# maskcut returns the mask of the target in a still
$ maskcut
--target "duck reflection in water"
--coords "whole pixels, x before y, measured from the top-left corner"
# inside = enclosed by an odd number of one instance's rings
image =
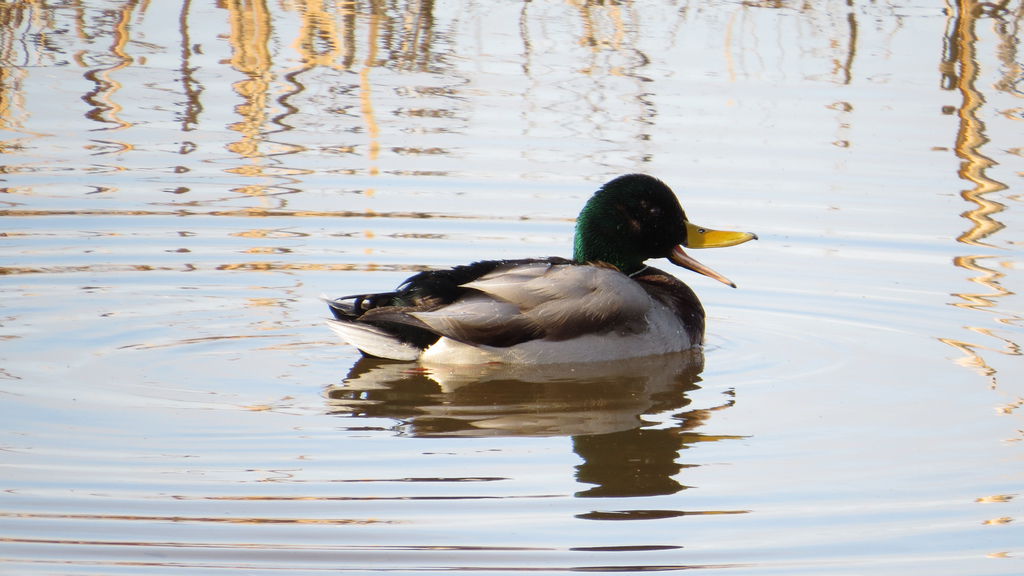
[[[420,437],[572,436],[574,451],[585,461],[577,467],[577,481],[595,486],[575,494],[579,497],[622,497],[672,494],[686,488],[674,478],[687,465],[676,463],[680,451],[698,442],[720,440],[722,436],[706,436],[693,432],[716,411],[732,405],[732,398],[715,407],[692,410],[688,394],[697,389],[703,367],[703,351],[696,349],[678,353],[619,362],[558,366],[481,365],[432,367],[361,357],[342,383],[328,387],[326,393],[330,413],[353,418],[384,418],[400,421],[399,434]],[[645,420],[645,415],[657,415],[658,422]]]

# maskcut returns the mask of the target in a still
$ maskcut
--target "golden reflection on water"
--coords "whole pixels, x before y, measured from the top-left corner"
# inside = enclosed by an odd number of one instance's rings
[[[983,248],[996,248],[989,240],[1006,226],[996,216],[1007,209],[1006,205],[989,197],[1008,189],[1007,185],[988,176],[987,171],[997,164],[982,152],[989,139],[986,134],[986,126],[980,115],[986,103],[985,95],[978,87],[981,72],[977,59],[978,36],[976,29],[981,18],[994,18],[999,21],[1009,15],[994,5],[984,5],[968,0],[960,0],[950,17],[946,64],[943,68],[945,86],[961,93],[962,101],[957,113],[960,121],[955,148],[957,156],[962,159],[959,176],[974,186],[961,192],[961,197],[973,207],[961,215],[971,224],[956,240],[969,246]],[[982,263],[999,260],[996,255],[979,253],[959,256],[953,259],[954,265],[977,274],[968,279],[984,288],[984,292],[952,293],[958,300],[953,306],[997,314],[996,322],[1007,325],[1018,325],[1024,318],[999,308],[998,300],[1015,294],[1002,285],[1003,272]],[[992,388],[998,387],[997,372],[985,359],[983,351],[1020,356],[1021,348],[1017,342],[986,327],[966,326],[967,330],[999,342],[1000,348],[949,338],[939,339],[966,354],[956,363],[975,370],[990,379]],[[1022,74],[1006,51],[999,51],[1007,70]],[[1003,78],[1002,85],[1013,86],[1018,79]],[[1004,42],[1009,42],[1005,27],[995,26],[996,31],[1003,30]],[[1012,412],[1018,404],[1011,402],[1005,411]]]
[[[15,12],[0,5],[0,27],[11,31],[11,33],[0,33],[0,69],[0,128],[19,131],[24,130],[24,124],[28,117],[25,104],[24,87],[24,82],[28,75],[26,68],[7,64],[15,61],[15,36],[13,32],[20,23],[13,18]],[[0,154],[7,154],[20,148],[19,144],[14,141],[0,141]]]
[[[378,9],[371,12],[369,27],[370,32],[367,58],[359,74],[360,80],[359,91],[360,109],[369,139],[367,157],[369,161],[368,172],[371,176],[379,174],[379,168],[377,164],[380,152],[380,131],[374,111],[373,102],[373,91],[370,73],[377,60],[377,48],[381,16]]]
[[[594,53],[604,49],[618,50],[622,48],[627,28],[623,19],[623,5],[613,4],[606,6],[602,3],[586,2],[577,2],[576,6],[583,24],[583,37],[578,41],[581,45],[589,47]],[[627,3],[624,8],[631,12],[634,7]],[[612,74],[622,74],[623,71],[612,69]],[[605,30],[603,25],[606,21],[611,30]]]
[[[976,87],[980,73],[976,53],[977,35],[975,29],[982,8],[970,0],[959,0],[957,15],[953,17],[952,34],[949,45],[956,46],[955,59],[959,73],[954,73],[955,87],[962,95],[962,103],[958,110],[960,125],[956,140],[955,153],[965,161],[961,164],[960,177],[973,183],[975,187],[962,191],[962,198],[978,206],[963,214],[973,225],[957,239],[965,244],[992,247],[983,241],[1006,227],[992,216],[1007,209],[1002,203],[988,199],[987,195],[1008,189],[1006,185],[987,176],[986,171],[995,165],[994,161],[982,153],[982,149],[989,141],[985,134],[985,125],[978,115],[985,102],[984,94]]]
[[[997,164],[982,151],[989,142],[985,124],[980,115],[986,103],[985,95],[978,85],[981,73],[977,58],[978,35],[976,29],[981,18],[992,18],[1005,24],[1004,18],[1010,15],[995,4],[983,4],[970,0],[959,0],[950,16],[947,65],[943,67],[944,82],[961,94],[962,102],[958,110],[959,124],[955,148],[957,155],[962,161],[958,176],[974,185],[961,192],[961,198],[973,206],[961,215],[969,222],[969,226],[956,240],[975,248],[996,248],[990,241],[1007,226],[995,217],[1007,209],[1006,205],[989,197],[1008,189],[1007,185],[991,177],[986,172]],[[997,255],[976,253],[954,257],[954,265],[975,274],[968,279],[982,287],[984,292],[960,292],[951,294],[958,299],[953,306],[994,314],[997,323],[1009,326],[1019,325],[1024,318],[999,306],[999,300],[1015,294],[1000,283],[1005,273],[983,264],[1000,260]],[[964,329],[998,343],[998,347],[954,338],[939,339],[963,353],[955,362],[988,378],[992,389],[1001,393],[998,372],[986,358],[987,353],[1022,356],[1021,345],[1003,332],[982,326],[968,325]],[[1008,73],[997,85],[1005,90],[1020,82],[1022,71],[1010,57],[1011,52],[1002,49],[997,52]],[[1014,397],[1012,391],[1003,392],[1004,402],[996,411],[1005,415],[1014,414],[1024,403],[1024,398]],[[977,503],[1006,503],[1012,499],[1011,494],[979,497]],[[1014,521],[1014,517],[1002,516],[985,520],[983,525],[1002,525]],[[1006,45],[1014,41],[1005,26],[994,26]],[[1024,439],[1024,430],[1018,430],[1018,436],[1007,440],[1014,442]],[[995,552],[989,557],[1000,557],[1005,553]],[[1017,78],[1008,77],[1015,71]]]
[[[261,158],[265,154],[259,147],[265,140],[263,132],[268,116],[268,102],[273,72],[273,64],[269,48],[271,37],[271,18],[265,2],[260,0],[230,0],[224,4],[229,13],[232,53],[231,66],[243,74],[244,78],[233,85],[235,92],[245,101],[234,108],[242,120],[229,127],[240,133],[241,139],[228,145],[229,150],[245,158]],[[258,175],[262,172],[257,168],[235,169],[246,175]],[[262,190],[254,186],[251,193],[258,193]],[[248,186],[243,192],[250,193]]]
[[[367,140],[368,174],[379,174],[380,130],[374,109],[372,69],[388,67],[409,72],[444,69],[434,27],[433,2],[411,2],[397,7],[380,2],[331,4],[326,2],[300,1],[282,3],[279,8],[300,20],[293,38],[281,38],[297,53],[301,66],[281,70],[270,47],[284,26],[275,27],[274,8],[265,0],[229,0],[218,5],[227,12],[231,57],[227,63],[244,77],[231,86],[242,101],[233,108],[240,120],[228,126],[240,136],[226,147],[241,158],[251,159],[305,151],[302,145],[270,140],[272,133],[289,130],[288,117],[300,111],[288,101],[308,89],[299,78],[312,69],[352,70],[358,59],[360,45],[366,53],[358,70],[358,94],[362,121]],[[99,129],[121,129],[135,125],[121,116],[125,109],[118,99],[123,87],[117,73],[144,64],[145,57],[132,57],[127,47],[145,42],[132,34],[132,24],[142,22],[151,6],[146,2],[126,1],[98,11],[102,17],[87,21],[90,3],[78,0],[60,7],[76,12],[76,35],[91,42],[109,36],[110,42],[104,51],[77,50],[75,62],[95,86],[81,98],[92,106],[85,117],[107,126]],[[594,53],[621,52],[633,58],[591,64],[580,72],[589,75],[637,76],[649,58],[636,47],[640,23],[632,6],[597,2],[576,2],[581,28],[577,43]],[[196,130],[207,107],[202,101],[204,87],[196,77],[195,58],[203,48],[194,41],[192,11],[198,6],[190,0],[183,1],[178,17],[181,91],[184,111],[178,115],[183,132]],[[0,22],[5,26],[0,41],[0,56],[6,64],[18,62],[17,33],[24,20],[31,19],[43,39],[50,28],[60,28],[53,8],[38,0],[29,0],[0,7]],[[0,119],[10,127],[23,126],[24,110],[21,83],[27,69],[16,65],[2,68],[0,96]],[[848,23],[848,30],[831,23],[829,48],[846,47],[835,55],[835,77],[848,83],[856,49],[857,25],[853,10],[838,20]],[[523,4],[523,44],[528,52],[545,50],[532,45],[525,19],[529,17],[529,4]],[[727,34],[740,44],[725,43],[727,53],[743,52],[742,35]],[[41,42],[37,57],[44,58],[63,49]],[[253,176],[261,174],[259,167],[252,164],[234,170]],[[748,2],[736,13],[745,14],[759,7]],[[643,108],[650,108],[639,87],[636,96]],[[131,144],[116,142],[118,152],[131,148]],[[599,110],[594,111],[595,122],[601,123]],[[822,18],[829,20],[831,11],[822,11]],[[358,33],[366,34],[365,41],[359,42]],[[110,64],[94,66],[96,59]]]
[[[127,53],[126,48],[130,40],[129,25],[138,2],[128,2],[118,13],[112,31],[112,42],[108,52],[118,61],[112,66],[94,68],[87,71],[84,76],[96,84],[94,90],[83,96],[83,100],[95,107],[86,113],[86,117],[97,122],[114,125],[109,129],[123,129],[133,125],[119,117],[123,109],[115,97],[123,85],[114,77],[115,73],[134,64],[134,59]],[[85,68],[89,67],[85,61],[79,60],[78,64]],[[125,149],[131,149],[129,144],[118,143]]]

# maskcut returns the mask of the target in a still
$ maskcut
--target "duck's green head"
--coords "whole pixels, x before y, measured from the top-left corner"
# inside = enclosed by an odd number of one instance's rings
[[[757,238],[752,233],[711,230],[689,223],[672,189],[658,179],[644,174],[627,174],[605,184],[591,197],[582,210],[577,221],[574,242],[574,260],[581,262],[601,262],[615,266],[625,274],[633,274],[643,269],[645,261],[652,258],[669,258],[673,263],[716,279],[735,287],[728,279],[696,261],[684,252],[683,248],[700,248],[732,246]]]

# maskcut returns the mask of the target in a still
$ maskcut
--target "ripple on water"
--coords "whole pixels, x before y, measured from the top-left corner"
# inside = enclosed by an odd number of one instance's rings
[[[12,446],[5,505],[0,522],[10,527],[4,537],[7,562],[42,569],[143,571],[160,567],[186,568],[195,573],[228,569],[258,572],[287,565],[292,573],[326,570],[373,571],[377,565],[393,570],[507,570],[646,569],[678,565],[679,543],[642,536],[611,539],[573,525],[581,520],[658,520],[744,511],[675,510],[670,502],[633,501],[671,495],[687,488],[677,481],[679,451],[705,442],[698,429],[715,411],[728,408],[728,397],[692,402],[703,357],[698,352],[647,361],[647,371],[627,363],[572,368],[558,372],[488,366],[461,370],[423,370],[411,365],[359,360],[342,380],[326,388],[324,397],[298,397],[288,409],[253,410],[229,394],[213,394],[196,403],[198,390],[170,392],[153,382],[140,384],[129,370],[116,375],[128,388],[113,383],[43,400],[37,391],[18,400],[54,413],[53,430],[26,427],[21,445]],[[229,355],[207,348],[182,373],[168,363],[158,382],[172,386],[177,375],[199,370],[224,376]],[[108,352],[122,357],[157,358],[180,346],[125,346]]]

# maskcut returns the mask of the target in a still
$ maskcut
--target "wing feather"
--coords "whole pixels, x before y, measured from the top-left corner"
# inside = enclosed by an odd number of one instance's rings
[[[494,346],[509,346],[542,336],[540,329],[514,304],[480,293],[475,293],[451,304],[433,311],[413,312],[409,314],[438,334],[461,342]]]
[[[496,270],[464,285],[474,291],[471,295],[436,310],[410,313],[414,317],[442,335],[459,341],[497,346],[508,346],[534,339],[563,340],[587,334],[614,332],[634,333],[646,326],[646,315],[652,300],[641,286],[616,270],[602,267],[579,265],[553,265],[544,261]]]
[[[579,335],[610,332],[631,333],[642,330],[646,325],[646,314],[650,310],[651,300],[644,289],[628,277],[613,269],[591,266],[565,266],[553,270],[543,277],[531,282],[536,293],[543,296],[542,302],[524,313],[542,327],[548,339],[555,340],[568,339]]]

